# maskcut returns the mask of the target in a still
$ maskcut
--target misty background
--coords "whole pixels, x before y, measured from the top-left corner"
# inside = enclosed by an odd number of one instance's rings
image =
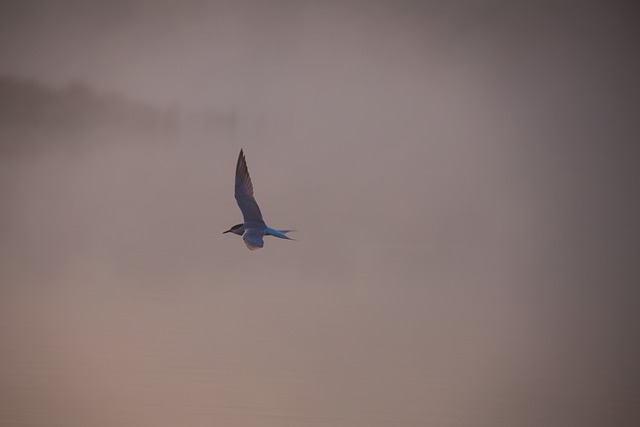
[[[638,185],[640,72],[636,13],[626,2],[500,1],[123,1],[5,1],[0,4],[0,420],[2,426],[552,426],[633,426],[640,422],[640,294]],[[234,169],[240,147],[245,150],[258,202],[270,227],[298,229],[295,242],[266,238],[264,250],[249,252],[239,237],[220,233],[242,220],[233,196]]]

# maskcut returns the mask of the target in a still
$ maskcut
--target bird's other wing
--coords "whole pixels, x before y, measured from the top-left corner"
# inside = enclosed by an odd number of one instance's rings
[[[237,162],[235,184],[235,198],[243,216],[245,224],[257,224],[264,225],[261,212],[253,195],[253,188],[250,176],[248,170],[243,150],[241,150]]]
[[[251,250],[262,248],[264,245],[264,239],[263,241],[264,232],[260,230],[254,229],[247,229],[243,235],[243,239],[246,246]]]

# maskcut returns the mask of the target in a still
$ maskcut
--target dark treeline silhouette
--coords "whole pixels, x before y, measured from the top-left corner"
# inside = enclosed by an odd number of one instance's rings
[[[120,137],[113,139],[127,140],[132,137],[161,142],[172,139],[178,127],[180,114],[177,108],[157,108],[138,102],[134,102],[117,93],[99,93],[86,84],[79,82],[74,82],[58,89],[49,87],[35,81],[6,76],[0,78],[0,153],[4,154],[36,149],[53,144],[72,144],[96,142],[96,136],[107,134]]]

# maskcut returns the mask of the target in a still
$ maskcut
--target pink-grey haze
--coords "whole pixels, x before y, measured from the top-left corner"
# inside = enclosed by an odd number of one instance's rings
[[[625,2],[501,1],[170,1],[115,1],[4,1],[0,7],[0,416],[1,426],[186,426],[443,427],[636,426],[640,421],[639,102],[638,16]],[[221,233],[242,219],[233,197],[234,167],[240,147],[245,150],[258,202],[269,226],[298,229],[295,242],[266,238],[264,250],[249,252],[239,237]]]

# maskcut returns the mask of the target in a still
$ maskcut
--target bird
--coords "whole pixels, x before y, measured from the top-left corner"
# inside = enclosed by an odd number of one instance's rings
[[[235,177],[235,187],[234,196],[243,216],[243,223],[235,225],[223,233],[232,233],[243,237],[245,245],[251,250],[261,249],[264,245],[264,236],[272,236],[283,239],[292,240],[296,240],[287,236],[287,233],[296,230],[282,230],[274,229],[266,225],[264,221],[259,207],[254,197],[253,185],[249,174],[245,157],[242,148],[237,161]]]

